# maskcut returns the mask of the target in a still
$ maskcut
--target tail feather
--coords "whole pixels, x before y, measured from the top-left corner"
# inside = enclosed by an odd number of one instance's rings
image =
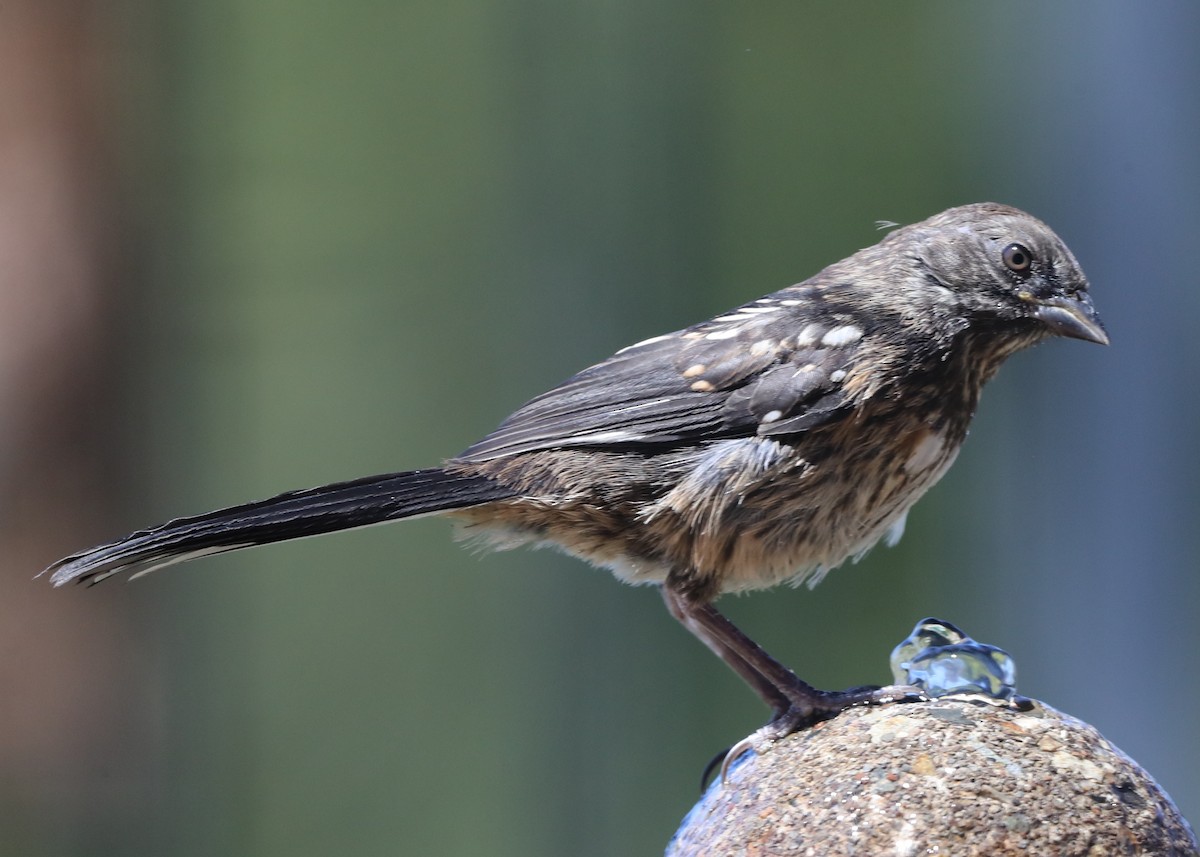
[[[64,558],[43,571],[56,587],[72,582],[95,583],[124,571],[135,577],[175,563],[206,555],[478,505],[512,496],[511,491],[484,477],[451,474],[437,468],[377,476],[282,494],[275,497],[168,522]]]

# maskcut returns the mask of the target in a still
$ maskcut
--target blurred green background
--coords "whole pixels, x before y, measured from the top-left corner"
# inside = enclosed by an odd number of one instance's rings
[[[1113,346],[1056,342],[1015,358],[987,391],[971,438],[952,473],[912,513],[904,542],[832,575],[816,591],[785,589],[722,602],[734,619],[804,677],[829,688],[887,680],[886,655],[920,617],[937,614],[1015,655],[1022,690],[1091,723],[1150,770],[1194,822],[1200,817],[1196,687],[1200,404],[1200,297],[1192,254],[1200,211],[1200,6],[1191,2],[869,3],[489,0],[438,2],[24,2],[0,8],[0,89],[23,86],[0,128],[0,377],[5,557],[0,595],[0,853],[28,855],[399,854],[626,855],[659,853],[692,801],[707,759],[761,724],[766,711],[726,669],[667,616],[656,594],[547,551],[478,556],[453,544],[447,524],[429,519],[206,560],[134,583],[52,592],[31,574],[64,552],[173,516],[356,475],[426,466],[461,450],[525,400],[625,344],[688,324],[798,280],[878,238],[875,220],[913,221],[955,204],[991,199],[1031,210],[1062,234],[1089,273]]]

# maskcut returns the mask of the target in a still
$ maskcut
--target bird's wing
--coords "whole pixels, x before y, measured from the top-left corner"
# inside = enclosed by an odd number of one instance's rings
[[[853,349],[865,331],[844,316],[808,321],[803,293],[793,287],[702,324],[630,346],[522,406],[489,435],[466,450],[458,460],[478,462],[535,450],[578,447],[631,449],[729,437],[797,433],[825,423],[847,410],[851,397],[841,383]]]

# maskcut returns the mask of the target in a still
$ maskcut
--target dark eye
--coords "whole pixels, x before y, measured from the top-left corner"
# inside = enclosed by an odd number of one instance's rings
[[[1002,261],[1008,269],[1018,274],[1025,274],[1029,272],[1034,257],[1026,247],[1018,243],[1013,243],[1006,246],[1002,252]]]

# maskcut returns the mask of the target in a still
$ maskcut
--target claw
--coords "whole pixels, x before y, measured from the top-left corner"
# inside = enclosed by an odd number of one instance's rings
[[[735,744],[725,755],[720,767],[720,781],[724,786],[727,781],[727,775],[734,762],[743,754],[753,749],[756,734],[748,736]]]

